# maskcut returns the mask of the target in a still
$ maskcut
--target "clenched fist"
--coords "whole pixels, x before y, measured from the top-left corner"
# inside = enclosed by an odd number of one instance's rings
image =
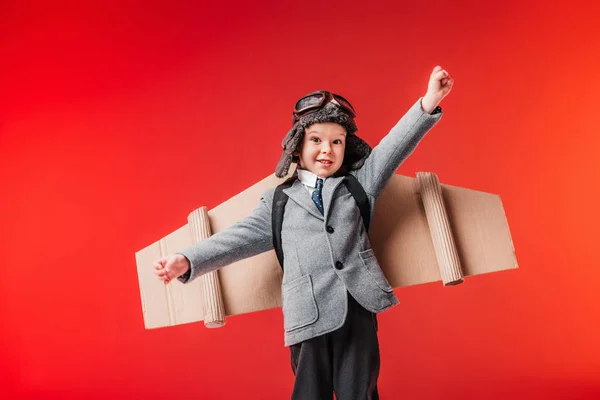
[[[440,66],[436,66],[430,76],[427,91],[422,100],[422,107],[425,112],[431,113],[444,97],[448,95],[452,88],[454,81],[450,76],[447,71]]]
[[[153,264],[157,278],[167,284],[173,279],[175,279],[187,272],[190,268],[189,260],[184,256],[180,254],[173,255],[156,260]]]

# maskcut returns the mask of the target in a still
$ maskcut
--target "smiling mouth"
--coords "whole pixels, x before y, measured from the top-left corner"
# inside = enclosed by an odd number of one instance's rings
[[[329,160],[316,160],[319,162],[323,165],[326,166],[330,166],[333,162]]]

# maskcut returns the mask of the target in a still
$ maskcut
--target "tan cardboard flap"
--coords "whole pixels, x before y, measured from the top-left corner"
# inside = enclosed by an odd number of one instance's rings
[[[201,298],[201,289],[199,279],[186,285],[179,283],[166,285],[157,279],[152,266],[153,262],[157,259],[192,245],[192,240],[187,224],[179,229],[136,253],[136,258],[145,326],[147,329],[159,327],[177,325],[192,322],[201,321],[204,315],[203,302]]]
[[[417,178],[395,175],[377,201],[373,225],[370,235],[371,242],[384,273],[393,287],[401,287],[437,281],[441,279],[425,214],[418,189]],[[446,208],[464,274],[466,276],[517,268],[517,263],[508,225],[499,195],[447,185],[441,185]]]

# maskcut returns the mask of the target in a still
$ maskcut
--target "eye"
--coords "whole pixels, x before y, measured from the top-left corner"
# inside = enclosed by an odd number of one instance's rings
[[[337,139],[332,143],[337,144],[343,144],[343,141],[341,139]]]
[[[317,137],[311,137],[309,140],[316,143],[320,142],[320,139]]]

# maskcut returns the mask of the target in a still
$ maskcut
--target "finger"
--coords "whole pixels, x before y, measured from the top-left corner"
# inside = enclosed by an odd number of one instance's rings
[[[443,79],[443,78],[448,76],[447,72],[440,70],[432,76],[432,79],[436,80],[440,81],[439,80]]]
[[[432,72],[432,76],[433,75],[442,70],[442,67],[438,65],[436,66],[435,66]]]
[[[164,270],[160,270],[162,271],[157,271],[156,274],[159,278],[163,279],[169,276],[167,272]]]

